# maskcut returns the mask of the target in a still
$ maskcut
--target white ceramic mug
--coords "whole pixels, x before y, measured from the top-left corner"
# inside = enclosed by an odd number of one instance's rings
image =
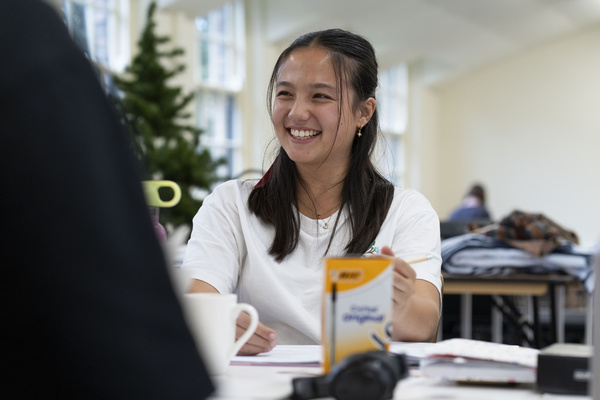
[[[244,303],[237,303],[237,295],[233,294],[203,293],[186,293],[183,298],[184,310],[188,325],[194,337],[197,347],[210,375],[224,374],[230,361],[250,338],[256,330],[259,321],[256,309],[251,305]],[[250,327],[236,342],[235,337],[237,316],[242,312],[246,312],[251,318]]]

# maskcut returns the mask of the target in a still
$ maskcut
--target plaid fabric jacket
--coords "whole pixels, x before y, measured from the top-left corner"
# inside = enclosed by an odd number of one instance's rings
[[[538,256],[542,256],[551,252],[562,243],[566,241],[576,244],[580,243],[575,233],[564,228],[549,218],[542,214],[538,213],[529,213],[516,210],[501,220],[497,227],[486,232],[486,235],[498,240],[504,241],[513,246],[524,250]]]

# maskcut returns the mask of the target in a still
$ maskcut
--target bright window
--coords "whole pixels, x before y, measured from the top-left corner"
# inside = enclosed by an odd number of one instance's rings
[[[242,1],[228,3],[204,16],[196,18],[199,52],[196,74],[197,88],[196,92],[198,125],[204,132],[201,145],[210,149],[213,158],[226,157],[227,165],[221,168],[218,175],[232,177],[241,172],[241,148],[242,144],[239,105],[239,93],[243,85],[245,66],[244,59],[245,55],[244,12]]]
[[[65,21],[74,40],[90,60],[101,67],[113,71],[122,72],[127,62],[129,54],[128,14],[129,8],[129,2],[124,0],[63,0],[63,10]]]
[[[240,131],[239,112],[235,94],[210,90],[199,90],[197,94],[197,114],[200,128],[204,131],[201,145],[209,148],[213,159],[225,157],[228,162],[217,171],[219,176],[226,177],[232,177],[241,172],[241,157],[240,155],[242,143]]]
[[[380,120],[380,127],[385,139],[383,153],[384,157],[381,159],[379,167],[385,171],[389,171],[390,177],[396,185],[403,186],[405,179],[405,157],[404,134],[407,128],[408,104],[408,67],[404,64],[388,69],[380,73],[380,85],[377,97]]]

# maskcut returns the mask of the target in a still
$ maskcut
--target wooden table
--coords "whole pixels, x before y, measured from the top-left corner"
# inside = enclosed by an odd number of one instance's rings
[[[517,309],[508,302],[503,302],[501,296],[525,296],[531,299],[533,304],[533,321],[532,326],[533,332],[532,345],[538,349],[541,345],[541,328],[539,322],[539,308],[538,297],[548,294],[550,298],[550,306],[551,342],[564,342],[564,319],[565,285],[577,279],[571,275],[548,274],[518,274],[496,275],[474,275],[452,274],[444,272],[444,294],[456,294],[461,296],[461,338],[472,338],[472,295],[489,295],[494,297],[496,304],[501,303],[500,306],[504,312],[495,307],[492,313],[492,341],[502,342],[502,316],[509,312],[518,313]],[[525,325],[531,326],[523,316],[518,316],[521,321],[525,321]]]

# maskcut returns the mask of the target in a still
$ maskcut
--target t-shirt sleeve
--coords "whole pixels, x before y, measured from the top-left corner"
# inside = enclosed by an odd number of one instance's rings
[[[440,236],[440,225],[438,216],[428,200],[421,194],[412,190],[401,199],[397,216],[399,220],[394,235],[392,249],[397,257],[405,260],[430,255],[432,259],[412,265],[416,272],[418,279],[425,280],[431,283],[441,292],[441,259]]]
[[[234,181],[229,181],[217,187],[205,200],[193,220],[192,234],[188,243],[182,267],[190,278],[205,281],[214,287],[221,293],[233,293],[236,287],[241,267],[246,251],[240,219],[240,214],[243,202],[238,183]]]

